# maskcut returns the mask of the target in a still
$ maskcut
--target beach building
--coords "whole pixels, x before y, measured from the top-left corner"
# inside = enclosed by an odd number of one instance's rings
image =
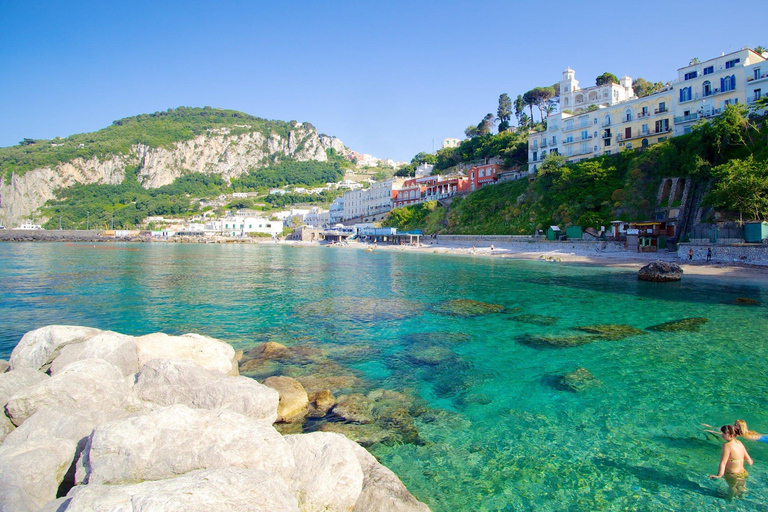
[[[242,216],[236,215],[222,218],[222,234],[229,236],[246,236],[253,233],[261,233],[276,236],[282,233],[283,227],[283,223],[278,220],[270,220],[262,217]]]
[[[340,196],[333,201],[329,207],[329,215],[330,219],[329,224],[336,224],[342,222],[344,215],[344,196]]]
[[[404,183],[404,179],[393,178],[380,182],[374,182],[367,188],[345,192],[343,203],[344,210],[343,219],[348,220],[360,217],[382,215],[391,210],[392,204],[393,190],[397,189]]]
[[[695,60],[678,70],[678,79],[674,84],[675,92],[675,136],[690,132],[694,123],[701,119],[706,119],[720,114],[727,104],[747,104],[747,93],[748,71],[752,71],[754,80],[754,71],[756,67],[761,74],[768,70],[761,69],[767,59],[748,48],[743,49],[701,62]],[[750,85],[752,94],[754,96],[754,87]]]

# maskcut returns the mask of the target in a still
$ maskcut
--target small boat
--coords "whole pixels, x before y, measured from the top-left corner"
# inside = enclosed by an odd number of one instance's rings
[[[13,230],[43,230],[43,229],[40,225],[32,224],[31,221],[27,220],[18,227],[17,228],[13,228]]]

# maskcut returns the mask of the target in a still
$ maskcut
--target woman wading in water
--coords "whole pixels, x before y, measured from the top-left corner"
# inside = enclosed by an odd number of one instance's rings
[[[725,442],[722,446],[718,475],[709,475],[709,478],[718,479],[724,477],[729,486],[728,499],[742,496],[746,491],[746,481],[748,474],[744,467],[744,460],[752,466],[753,462],[746,449],[741,442],[736,439],[738,430],[731,425],[725,425],[720,428],[722,438]]]

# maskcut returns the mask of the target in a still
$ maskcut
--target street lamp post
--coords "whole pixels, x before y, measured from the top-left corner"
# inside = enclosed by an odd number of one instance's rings
[[[89,230],[89,211],[87,211],[87,230]]]

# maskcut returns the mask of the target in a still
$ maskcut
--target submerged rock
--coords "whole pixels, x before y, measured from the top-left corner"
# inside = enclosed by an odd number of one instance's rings
[[[646,328],[650,331],[665,332],[675,332],[679,331],[694,332],[698,331],[701,326],[708,322],[708,319],[703,317],[694,317],[671,321],[656,325]]]
[[[599,324],[601,325],[596,325],[576,327],[577,330],[597,335],[601,338],[605,340],[617,341],[627,337],[645,334],[643,330],[632,327],[628,325],[620,324]]]
[[[666,282],[681,281],[683,274],[683,269],[676,263],[660,261],[656,261],[648,264],[641,268],[638,272],[638,279],[646,281],[657,282]]]
[[[602,386],[602,382],[594,377],[587,369],[581,367],[564,375],[558,381],[560,386],[565,389],[576,392],[584,391],[589,388]]]
[[[394,433],[376,424],[371,423],[367,424],[328,422],[321,425],[319,430],[322,432],[328,432],[341,434],[364,447],[368,447],[377,444],[386,443],[393,439]]]
[[[406,354],[410,361],[418,365],[425,365],[434,366],[439,365],[456,357],[456,354],[449,348],[437,345],[425,346],[420,345],[411,347],[404,352]]]
[[[532,314],[525,314],[511,317],[508,319],[518,322],[531,324],[535,325],[546,326],[553,325],[560,319],[557,317],[544,315]]]
[[[330,390],[326,389],[312,393],[308,396],[309,402],[309,411],[306,417],[315,418],[323,418],[328,412],[328,411],[336,405],[336,399],[333,395]]]
[[[754,299],[741,297],[739,297],[735,299],[735,303],[739,305],[759,305],[760,303],[759,301]]]
[[[444,345],[457,345],[471,340],[470,334],[455,332],[427,332],[425,333],[412,333],[405,335],[404,340],[406,345],[423,345],[427,346]]]
[[[422,304],[416,302],[402,299],[384,299],[364,297],[334,297],[328,299],[305,304],[297,308],[296,314],[302,318],[320,318],[324,320],[331,319],[337,321],[370,322],[400,320],[414,316],[420,313],[422,309]]]
[[[486,303],[470,299],[454,299],[441,302],[432,306],[432,310],[436,313],[450,316],[463,317],[474,317],[501,312],[505,309],[502,305]]]
[[[598,335],[562,335],[558,336],[552,335],[537,335],[527,334],[517,338],[517,341],[522,344],[536,348],[563,348],[576,347],[605,339]]]

